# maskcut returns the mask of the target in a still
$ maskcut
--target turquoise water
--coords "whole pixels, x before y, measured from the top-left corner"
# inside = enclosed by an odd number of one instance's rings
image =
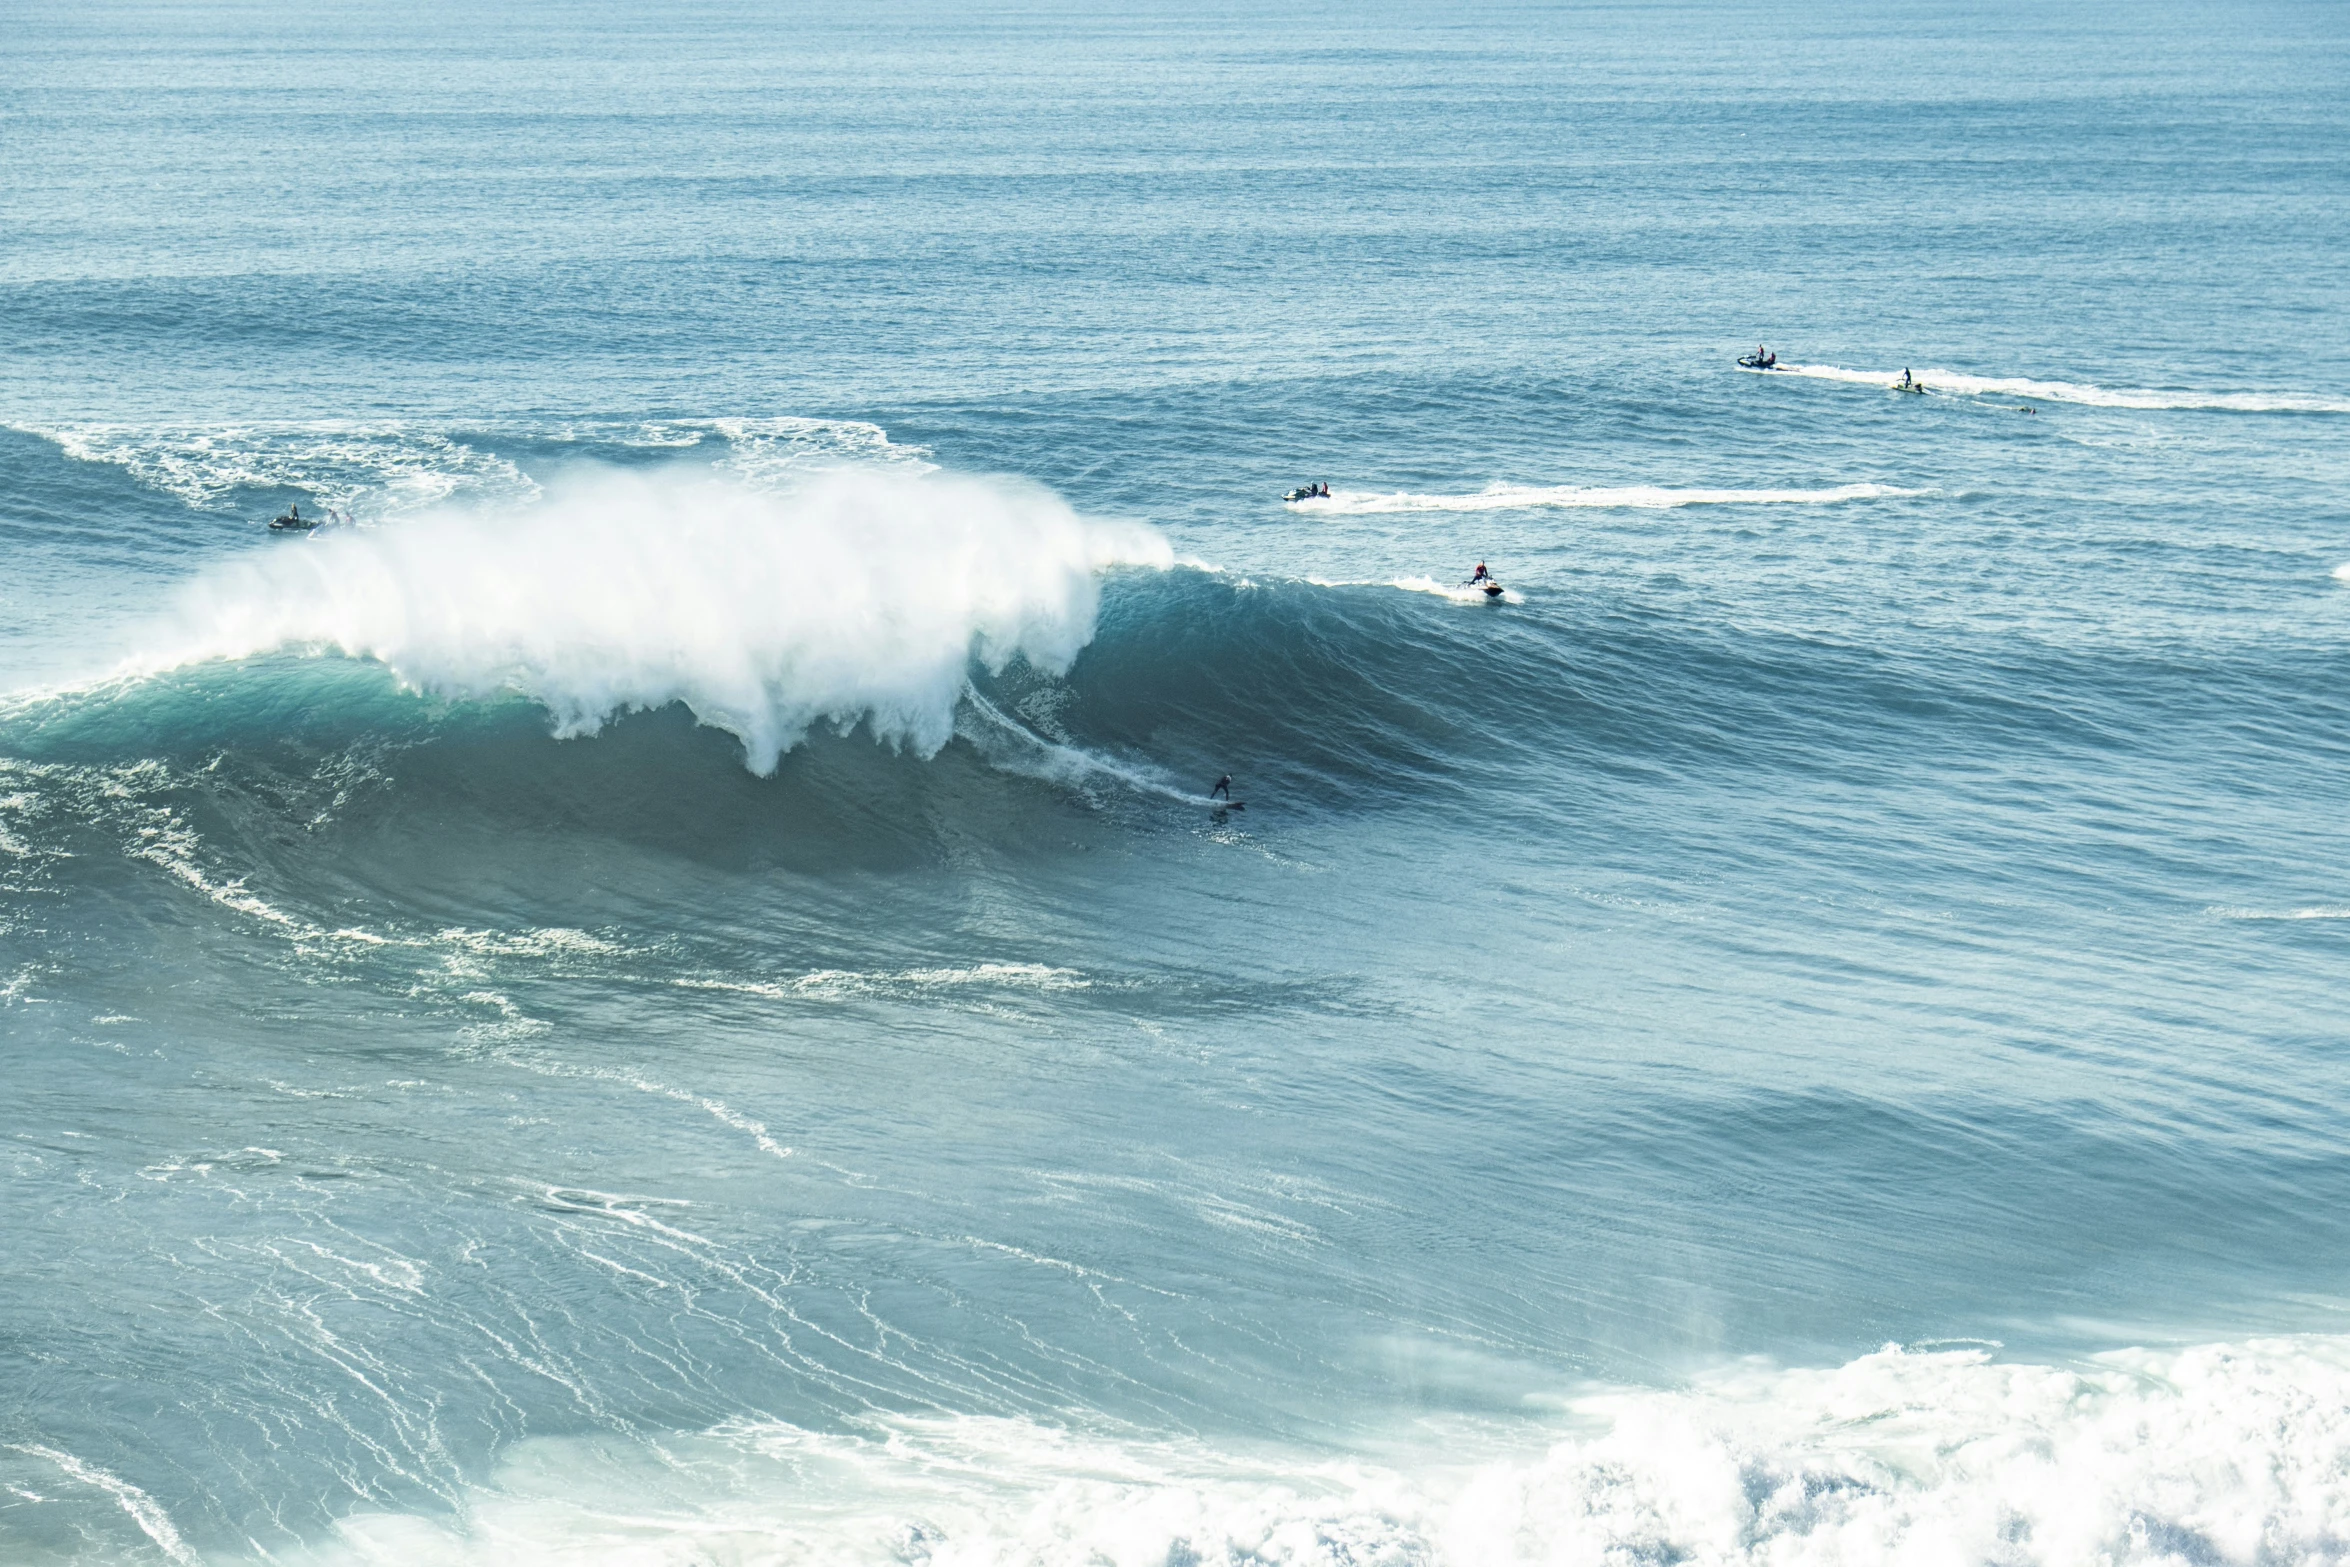
[[[15,7],[0,56],[0,1028],[13,1089],[0,1113],[0,1556],[11,1562],[1267,1563],[2324,1561],[2350,1554],[2350,1001],[2350,505],[2350,27],[2337,7],[1814,8],[815,11]]]

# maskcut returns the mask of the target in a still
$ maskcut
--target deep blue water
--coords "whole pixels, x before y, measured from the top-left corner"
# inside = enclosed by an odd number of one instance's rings
[[[2350,15],[2327,5],[983,9],[587,5],[333,13],[276,6],[10,5],[0,21],[0,822],[0,1556],[11,1562],[1245,1563],[2330,1561],[2350,1558],[2350,697]]]

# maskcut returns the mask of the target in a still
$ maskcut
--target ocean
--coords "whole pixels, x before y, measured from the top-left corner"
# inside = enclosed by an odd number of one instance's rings
[[[0,1560],[12,1564],[930,1564],[934,1567],[1471,1567],[1517,1563],[2319,1563],[2350,1554],[2350,9],[2319,3],[1376,4],[316,7],[18,0],[0,19]]]

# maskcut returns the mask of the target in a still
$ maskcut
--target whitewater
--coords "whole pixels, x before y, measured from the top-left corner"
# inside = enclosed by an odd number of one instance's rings
[[[781,17],[731,6],[301,14],[259,7],[24,8],[0,57],[14,179],[0,198],[0,1005],[0,1561],[46,1567],[544,1563],[1391,1567],[1645,1563],[2274,1566],[2350,1562],[2350,1118],[2342,1091],[2350,849],[2350,404],[2335,387],[2350,293],[2341,7],[2124,14],[2085,5],[1762,10],[973,8]]]
[[[931,755],[948,741],[972,661],[999,673],[1013,659],[1059,675],[1092,636],[1099,572],[1118,565],[1171,566],[1169,546],[1146,526],[1086,522],[1055,496],[1030,486],[881,469],[839,469],[780,493],[718,477],[674,480],[615,473],[574,474],[540,503],[507,514],[427,513],[381,529],[325,532],[302,548],[239,561],[188,586],[172,624],[110,674],[125,681],[204,661],[245,659],[280,650],[334,653],[381,664],[414,689],[451,700],[517,694],[545,708],[559,737],[591,735],[615,715],[677,704],[742,741],[751,770],[763,774],[818,721]]]

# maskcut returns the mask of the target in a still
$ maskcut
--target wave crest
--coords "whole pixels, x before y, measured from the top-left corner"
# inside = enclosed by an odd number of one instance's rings
[[[724,477],[586,471],[550,490],[542,502],[501,515],[438,510],[390,526],[273,544],[190,586],[158,651],[130,662],[126,676],[277,651],[331,652],[382,663],[410,687],[451,699],[523,695],[547,708],[561,737],[591,734],[620,713],[683,702],[699,720],[737,735],[753,770],[764,773],[815,724],[869,725],[876,738],[930,756],[949,740],[973,660],[997,672],[1016,659],[1059,674],[1094,635],[1098,570],[1120,564],[1168,567],[1172,552],[1154,529],[1086,520],[1045,489],[1017,481],[859,467],[825,473],[779,493]]]

